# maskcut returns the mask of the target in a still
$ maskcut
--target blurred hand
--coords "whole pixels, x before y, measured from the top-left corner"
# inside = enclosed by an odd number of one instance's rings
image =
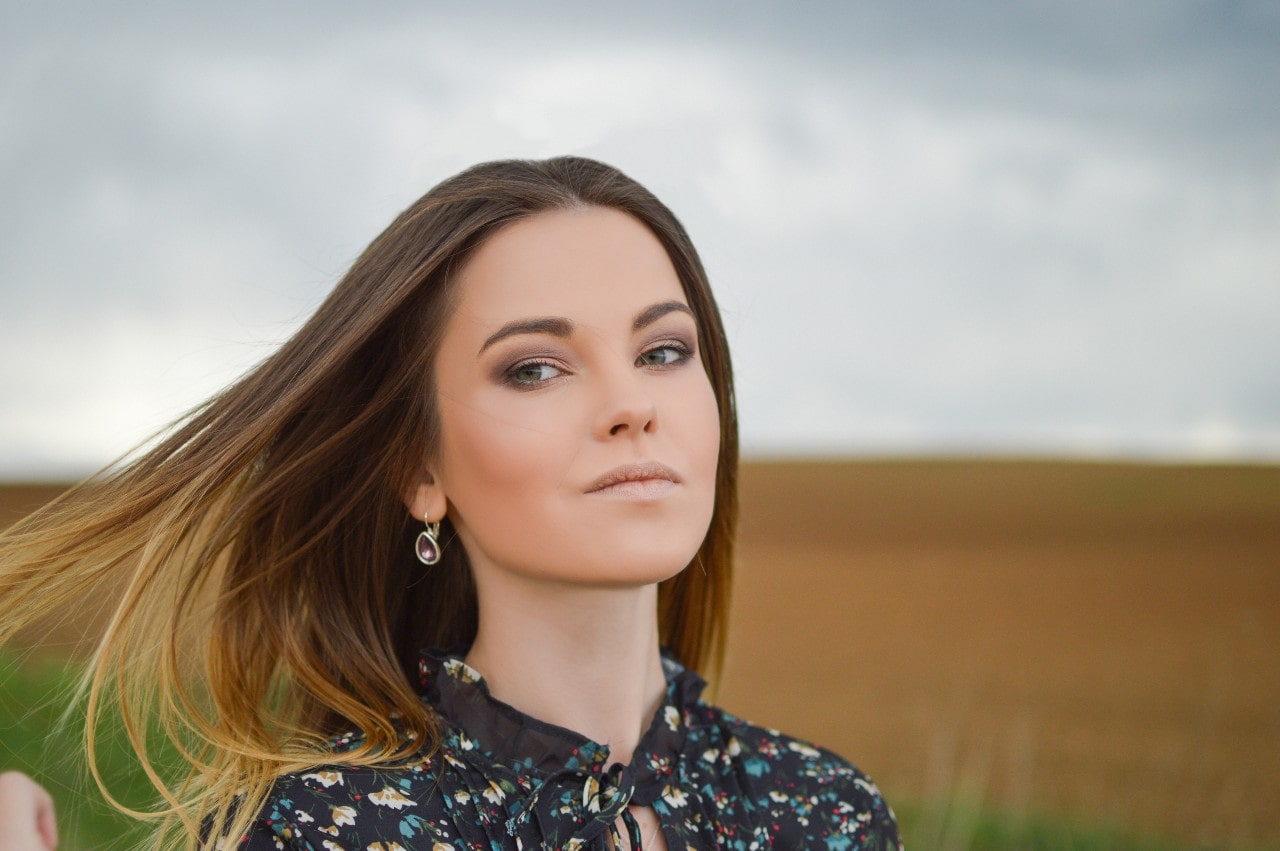
[[[15,771],[0,773],[0,841],[0,851],[54,851],[57,846],[57,833],[53,801],[47,791],[26,775]]]

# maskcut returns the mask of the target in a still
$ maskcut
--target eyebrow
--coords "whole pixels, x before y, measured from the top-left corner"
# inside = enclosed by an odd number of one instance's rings
[[[481,354],[492,345],[510,336],[525,334],[547,334],[559,337],[567,337],[571,335],[573,326],[569,320],[563,318],[549,317],[518,320],[506,324],[493,334],[488,337],[480,349]]]
[[[655,304],[647,308],[638,315],[632,324],[633,331],[638,331],[651,324],[663,316],[673,312],[684,312],[692,317],[692,312],[688,306],[680,302],[668,301]]]
[[[562,338],[571,336],[574,326],[570,320],[560,317],[539,317],[512,321],[504,325],[485,340],[478,353],[481,354],[491,346],[508,337],[525,334],[546,334]],[[692,312],[688,306],[680,302],[668,301],[655,304],[645,309],[632,321],[632,332],[641,330],[671,312],[683,312],[692,316]]]

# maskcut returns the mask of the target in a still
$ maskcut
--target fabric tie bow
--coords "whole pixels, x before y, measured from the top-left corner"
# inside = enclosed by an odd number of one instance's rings
[[[517,813],[505,822],[508,835],[514,837],[520,832],[520,827],[532,819],[536,824],[543,843],[553,843],[555,847],[563,847],[575,839],[586,848],[604,833],[609,832],[614,847],[621,847],[622,838],[618,829],[619,818],[626,829],[631,847],[637,851],[643,847],[639,826],[628,808],[635,791],[635,783],[629,767],[616,762],[603,774],[578,770],[563,770],[548,776]]]

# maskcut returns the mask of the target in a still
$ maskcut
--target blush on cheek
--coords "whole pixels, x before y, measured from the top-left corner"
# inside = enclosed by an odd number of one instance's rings
[[[550,501],[564,476],[564,459],[558,457],[557,446],[536,428],[514,423],[473,408],[462,407],[470,416],[445,417],[441,482],[457,515],[475,546],[496,560],[527,559],[536,562],[554,556],[554,543],[547,538],[554,527],[548,514]]]

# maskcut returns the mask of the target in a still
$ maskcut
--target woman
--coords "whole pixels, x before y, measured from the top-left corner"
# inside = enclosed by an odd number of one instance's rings
[[[737,437],[729,358],[720,319],[699,259],[681,225],[656,198],[617,170],[584,158],[484,163],[441,183],[398,217],[368,248],[309,322],[274,355],[203,408],[158,446],[15,529],[4,543],[3,636],[17,614],[45,610],[107,574],[125,573],[127,585],[96,660],[89,698],[91,727],[107,684],[118,688],[135,745],[146,763],[142,725],[160,723],[187,759],[187,776],[155,779],[167,802],[166,841],[177,847],[237,836],[250,848],[512,848],[899,847],[893,817],[878,790],[849,764],[825,751],[738,720],[698,700],[700,668],[719,669],[736,509]]]

